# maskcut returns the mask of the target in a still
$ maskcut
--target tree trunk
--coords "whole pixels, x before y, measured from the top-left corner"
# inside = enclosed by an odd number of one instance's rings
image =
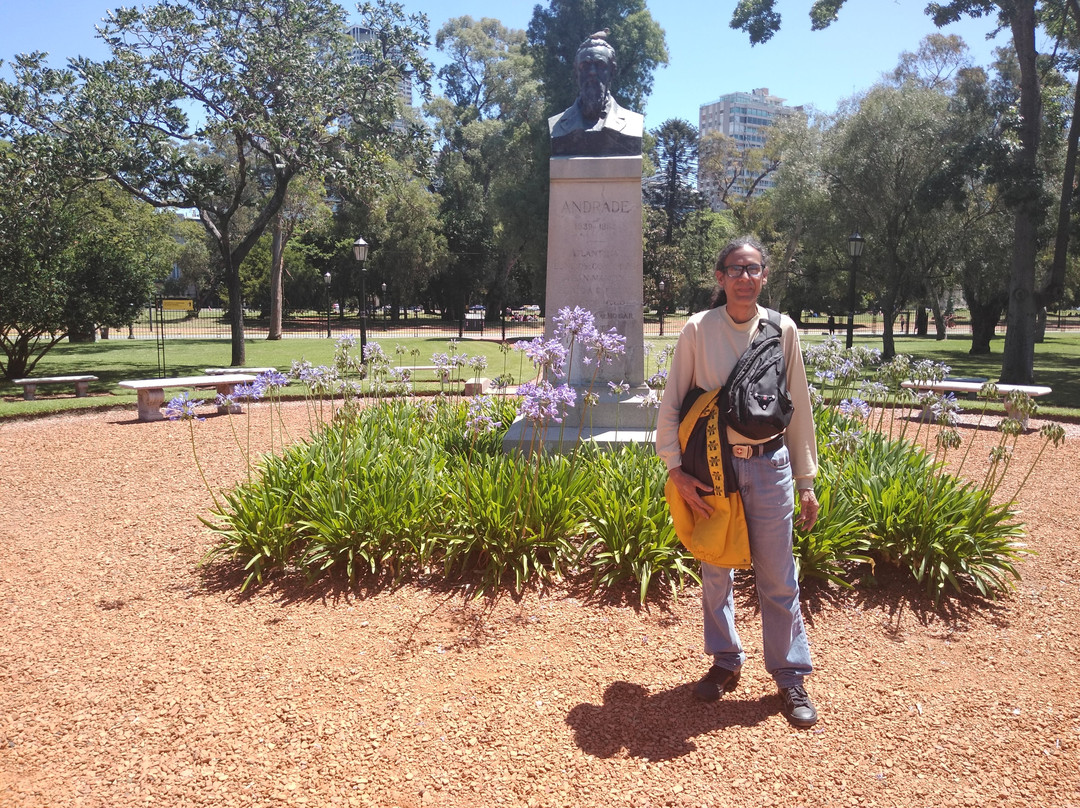
[[[915,332],[917,336],[924,337],[928,336],[929,322],[929,317],[925,306],[919,304],[915,310]]]
[[[896,309],[888,305],[883,305],[881,309],[882,321],[882,359],[887,362],[894,358],[896,354],[894,324],[896,319],[897,313]]]
[[[944,317],[942,313],[940,303],[936,296],[931,298],[931,313],[935,326],[936,336],[936,340],[941,341],[947,339],[947,330]]]
[[[1073,114],[1070,121],[1060,197],[1053,260],[1050,272],[1042,286],[1039,297],[1041,305],[1045,308],[1059,301],[1064,289],[1069,244],[1071,232],[1071,214],[1076,172],[1078,145],[1080,141],[1080,115]],[[1080,24],[1080,3],[1076,0],[1068,0],[1067,6],[1073,17],[1075,24]],[[1080,110],[1080,75],[1078,75],[1074,91],[1074,100],[1073,111]],[[1040,342],[1045,332],[1045,324],[1039,339]]]
[[[229,264],[226,269],[227,285],[229,296],[229,308],[231,336],[231,367],[243,367],[246,363],[246,352],[242,287],[241,279],[238,266],[233,265],[229,256]]]
[[[1035,315],[1037,304],[1035,293],[1035,269],[1039,188],[1036,156],[1039,144],[1041,121],[1041,101],[1035,42],[1036,19],[1035,0],[1020,0],[1015,5],[1010,20],[1014,46],[1021,74],[1019,111],[1021,124],[1020,135],[1021,147],[1016,159],[1015,171],[1016,183],[1029,182],[1014,214],[1014,238],[1009,289],[1008,318],[1000,383],[1032,384],[1034,380]]]
[[[67,330],[67,338],[69,343],[78,344],[96,343],[96,331],[95,326],[82,324],[83,325],[70,325]]]
[[[969,313],[971,318],[972,340],[969,355],[987,355],[991,353],[991,342],[996,336],[996,328],[1005,304],[1004,299],[997,297],[985,302],[978,301],[973,294],[969,294],[965,290],[965,297],[968,302]]]
[[[281,220],[281,213],[274,217],[272,228],[272,248],[270,274],[270,311],[267,340],[281,340],[282,334],[284,241]]]

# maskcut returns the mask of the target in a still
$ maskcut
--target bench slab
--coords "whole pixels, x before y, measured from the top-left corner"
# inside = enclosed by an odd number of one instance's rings
[[[136,390],[138,395],[138,421],[160,421],[166,416],[160,411],[164,403],[164,389],[169,388],[214,388],[218,394],[226,396],[232,393],[236,385],[256,382],[256,376],[248,373],[231,373],[229,374],[183,377],[165,379],[131,380],[119,382],[120,387]],[[218,413],[241,412],[239,404],[218,405]]]
[[[44,385],[72,383],[75,387],[75,397],[87,397],[89,382],[98,380],[98,376],[90,375],[69,375],[67,376],[59,376],[15,379],[12,383],[23,386],[23,400],[34,400],[37,386]]]
[[[243,368],[208,368],[204,369],[204,374],[217,376],[226,375],[230,375],[238,373],[246,373],[250,374],[261,375],[268,372],[276,371],[279,369],[272,367],[245,367]]]
[[[906,381],[902,383],[903,387],[911,389],[928,390],[935,392],[953,392],[978,393],[986,383],[966,380],[944,380],[935,382],[913,381]],[[1015,391],[1022,391],[1033,397],[1043,396],[1052,393],[1052,388],[1044,386],[1030,385],[1001,384],[995,384],[999,393],[1003,396]]]
[[[946,379],[938,382],[918,381],[908,381],[902,382],[901,386],[908,389],[941,393],[953,392],[962,393],[979,393],[986,383],[966,380],[952,380]],[[1004,399],[1012,392],[1022,392],[1033,398],[1051,394],[1053,389],[1047,386],[1031,385],[1020,385],[1004,383],[995,384],[998,395]],[[1007,417],[1018,418],[1026,429],[1028,419],[1021,417],[1006,400],[1005,407]]]

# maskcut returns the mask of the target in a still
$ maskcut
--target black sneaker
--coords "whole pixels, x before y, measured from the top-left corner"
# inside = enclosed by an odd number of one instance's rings
[[[694,685],[694,694],[697,699],[706,702],[715,702],[720,698],[722,693],[731,692],[735,689],[741,676],[741,670],[730,670],[713,664],[705,675]]]
[[[779,688],[779,693],[783,703],[782,713],[792,726],[800,728],[810,728],[818,721],[818,715],[804,687],[800,685],[788,688]]]

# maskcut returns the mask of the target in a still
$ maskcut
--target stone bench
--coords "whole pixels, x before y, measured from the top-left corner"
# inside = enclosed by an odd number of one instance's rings
[[[247,368],[249,367],[237,368],[208,368],[204,369],[204,374],[217,376],[224,375],[230,375],[238,373],[243,373],[254,374],[258,376],[268,372],[273,372],[279,369],[272,367],[257,367]]]
[[[23,387],[23,399],[28,400],[35,400],[36,388],[41,385],[66,384],[74,384],[76,397],[87,397],[89,382],[98,380],[98,376],[90,375],[67,375],[62,376],[15,379],[13,383]]]
[[[254,382],[257,376],[247,373],[226,374],[142,380],[132,380],[119,382],[120,387],[136,390],[138,395],[138,421],[160,421],[165,417],[161,410],[164,403],[164,389],[169,388],[214,388],[217,394],[226,396],[232,394],[235,386]],[[218,406],[218,413],[241,412],[239,404]]]
[[[916,380],[903,382],[902,387],[922,392],[978,394],[988,382],[964,379],[946,379],[933,382]],[[1027,428],[1027,418],[1021,416],[1011,405],[1008,400],[1009,394],[1013,392],[1022,392],[1033,398],[1047,395],[1052,392],[1052,388],[1046,386],[1026,385],[1019,385],[1002,383],[995,385],[999,396],[1003,399],[1007,416],[1021,421],[1023,427]]]
[[[449,375],[453,370],[448,367],[442,367],[433,365],[419,366],[403,365],[393,367],[392,370],[403,371],[409,371],[411,376],[415,378],[416,374],[422,371],[432,373],[444,383],[449,382]]]

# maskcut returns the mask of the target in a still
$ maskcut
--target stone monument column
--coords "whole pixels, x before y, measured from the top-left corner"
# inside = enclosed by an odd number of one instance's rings
[[[546,296],[546,338],[552,338],[553,318],[563,307],[587,309],[594,314],[596,328],[604,333],[613,327],[626,338],[626,353],[611,364],[600,367],[594,388],[606,391],[608,381],[629,383],[633,388],[644,382],[643,289],[641,155],[633,156],[557,156],[550,159],[550,190]],[[593,382],[596,366],[583,364],[578,350],[568,371],[568,384],[586,386]]]
[[[643,241],[641,188],[643,117],[620,106],[609,91],[618,64],[606,29],[589,36],[578,49],[573,66],[580,93],[573,106],[549,119],[551,142],[549,224],[546,290],[546,339],[554,338],[554,318],[561,309],[578,307],[592,312],[598,332],[614,330],[625,338],[625,354],[607,365],[584,364],[584,350],[575,348],[566,381],[577,391],[577,405],[567,415],[559,435],[572,434],[572,440],[545,440],[544,451],[565,451],[575,446],[578,437],[607,446],[633,441],[651,441],[656,411],[639,406],[646,391],[644,381]],[[504,448],[531,444],[531,427],[519,419],[504,438]],[[630,385],[630,394],[613,394],[607,382]],[[597,404],[586,407],[583,400],[590,391],[598,396]]]

